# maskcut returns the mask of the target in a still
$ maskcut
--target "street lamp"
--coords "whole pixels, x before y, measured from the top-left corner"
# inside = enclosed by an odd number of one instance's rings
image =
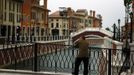
[[[118,39],[120,42],[120,19],[118,19]]]
[[[114,22],[113,26],[113,30],[114,36],[113,34],[113,39],[116,40],[116,24]]]
[[[132,32],[133,26],[132,27],[133,23],[133,13],[131,11],[130,15],[131,23],[130,36],[130,43],[132,43],[133,39],[133,30]]]

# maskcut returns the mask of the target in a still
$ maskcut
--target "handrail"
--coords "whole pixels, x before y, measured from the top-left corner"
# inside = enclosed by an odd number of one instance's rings
[[[62,42],[60,43],[36,43],[36,47],[34,44],[28,45],[23,45],[17,46],[14,50],[14,46],[13,48],[12,46],[10,50],[6,48],[2,50],[0,50],[0,58],[1,56],[0,62],[0,66],[2,66],[2,64],[8,64],[6,65],[13,64],[10,66],[8,66],[8,68],[23,69],[27,70],[28,69],[38,71],[42,71],[40,70],[47,71],[64,72],[70,72],[73,70],[75,57],[77,54],[79,50],[78,49],[73,47],[73,45],[66,45],[66,44]],[[107,75],[108,73],[112,75],[118,75],[120,70],[123,65],[122,65],[125,59],[124,60],[125,56],[122,54],[122,50],[120,49],[111,49],[107,48],[93,47],[89,47],[90,54],[90,63],[89,61],[90,67],[89,65],[90,70],[89,70],[91,74],[94,73],[102,75]],[[82,65],[80,68],[81,72],[83,70]],[[33,63],[33,59],[36,62],[37,63]],[[33,55],[33,52],[36,54],[38,55]],[[16,60],[16,63],[13,62]],[[18,55],[17,56],[17,57],[14,56]],[[35,65],[35,67],[32,66]],[[111,53],[108,52],[110,51]],[[17,67],[12,67],[15,66]],[[36,58],[34,59],[32,58]],[[111,59],[111,63],[110,61]],[[108,65],[109,63],[109,67]]]

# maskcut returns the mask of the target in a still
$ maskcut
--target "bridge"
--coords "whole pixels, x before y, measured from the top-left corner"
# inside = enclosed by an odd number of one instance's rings
[[[120,49],[121,44],[116,41],[110,39],[111,37],[111,35],[110,35],[105,32],[103,34],[103,31],[99,29],[93,29],[92,31],[89,29],[84,29],[82,32],[72,33],[73,35],[68,39],[61,39],[50,41],[52,40],[43,41],[39,41],[28,43],[23,43],[11,44],[1,45],[0,54],[0,66],[1,70],[0,70],[2,74],[9,72],[9,74],[12,73],[21,73],[23,74],[28,73],[29,75],[33,73],[36,74],[36,73],[43,74],[47,74],[68,75],[73,71],[74,65],[75,56],[77,55],[78,51],[78,49],[73,47],[73,45],[71,41],[70,44],[68,44],[70,39],[71,40],[74,42],[79,38],[78,36],[82,35],[86,35],[87,39],[92,40],[103,40],[98,43],[90,42],[91,46],[89,48],[90,54],[88,55],[91,55],[89,61],[90,59],[89,66],[89,74],[93,75],[121,75],[121,73],[125,72],[125,73],[130,70],[133,70],[133,65],[131,67],[130,64],[134,64],[133,63],[133,59],[131,59],[132,62],[125,62],[125,60],[128,60],[127,55],[126,57],[127,54],[123,52],[121,48]],[[81,65],[80,69],[80,73],[82,73],[83,69],[83,65]],[[97,33],[93,34],[93,31]],[[7,69],[10,69],[10,71],[7,71]],[[134,53],[132,52],[131,52],[132,54]]]

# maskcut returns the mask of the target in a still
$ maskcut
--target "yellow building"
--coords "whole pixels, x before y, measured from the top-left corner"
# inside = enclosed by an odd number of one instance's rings
[[[13,41],[11,40],[17,41],[18,39],[18,41],[24,37],[28,37],[30,39],[29,37],[31,36],[42,37],[49,34],[47,34],[48,32],[48,14],[49,10],[47,8],[47,0],[44,0],[44,5],[41,6],[40,4],[40,0],[0,0],[0,35],[1,37],[5,37],[6,39],[6,40],[10,41],[8,40]]]
[[[0,4],[1,2],[0,7],[0,25],[1,23],[0,30],[0,36],[5,36],[3,37],[9,38],[11,36],[20,34],[21,33],[17,32],[21,25],[20,21],[21,17],[21,8],[23,1],[24,0],[0,0]]]

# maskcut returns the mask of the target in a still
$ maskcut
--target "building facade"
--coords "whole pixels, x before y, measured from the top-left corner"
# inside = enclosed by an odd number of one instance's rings
[[[125,22],[124,26],[121,27],[121,33],[122,31],[121,36],[121,41],[124,42],[124,47],[128,47],[126,46],[130,43],[133,43],[134,41],[134,7],[133,9],[134,5],[134,0],[124,0],[124,4],[126,12],[125,10]]]
[[[95,11],[94,11],[88,15],[88,11],[85,9],[79,9],[76,11],[75,11],[69,7],[70,8],[62,7],[62,11],[60,8],[60,10],[53,13],[49,15],[49,31],[50,35],[55,35],[62,36],[64,35],[69,36],[71,32],[75,32],[83,28],[88,27],[101,27],[101,25],[102,19],[100,15],[96,17]]]
[[[44,0],[44,5],[40,5],[40,0],[0,0],[0,37],[4,37],[6,40],[11,41],[18,41],[23,38],[21,37],[29,37],[31,36],[42,37],[46,35],[49,35],[47,34],[48,32],[48,14],[49,10],[47,8],[47,0]]]
[[[59,11],[57,11],[49,15],[49,35],[53,35],[54,37],[54,35],[59,36],[67,35],[68,33],[68,26],[69,22],[67,17],[60,16]]]
[[[0,4],[1,2],[0,7],[0,25],[1,23],[0,28],[0,36],[3,37],[7,37],[5,38],[9,40],[10,37],[14,35],[19,35],[20,33],[19,29],[20,29],[21,24],[20,21],[22,13],[21,12],[21,8],[23,1],[24,0],[0,0]]]
[[[127,38],[128,42],[130,42],[130,38],[131,34],[130,36],[131,30],[131,24],[130,23],[126,23],[126,25],[122,26],[121,29],[122,35],[121,33],[121,38],[122,42],[125,42]],[[132,28],[133,26],[132,31],[132,37],[134,42],[134,23],[133,21],[132,25],[133,23]]]
[[[42,37],[49,34],[47,34],[48,32],[48,23],[47,18],[48,20],[48,14],[49,10],[47,8],[47,0],[44,0],[44,5],[40,5],[40,0],[25,0],[23,4],[22,12],[23,14],[23,20],[21,21],[23,30],[22,31],[22,35],[25,36],[33,36]]]
[[[66,36],[69,36],[71,32],[73,32],[77,30],[78,28],[79,23],[81,22],[81,18],[76,16],[76,14],[74,10],[69,7],[70,8],[62,7],[58,10],[60,11],[57,11],[49,15],[49,29],[50,35]]]
[[[77,27],[77,29],[80,29],[85,27],[86,25],[87,27],[87,23],[88,11],[85,9],[77,9],[75,13],[75,16],[79,18],[80,19],[79,24]]]
[[[97,27],[101,28],[102,26],[102,16],[99,14],[98,13],[96,17],[96,12],[92,10],[90,10],[87,20],[86,24],[87,22],[87,26],[85,27],[96,27],[99,28]]]

